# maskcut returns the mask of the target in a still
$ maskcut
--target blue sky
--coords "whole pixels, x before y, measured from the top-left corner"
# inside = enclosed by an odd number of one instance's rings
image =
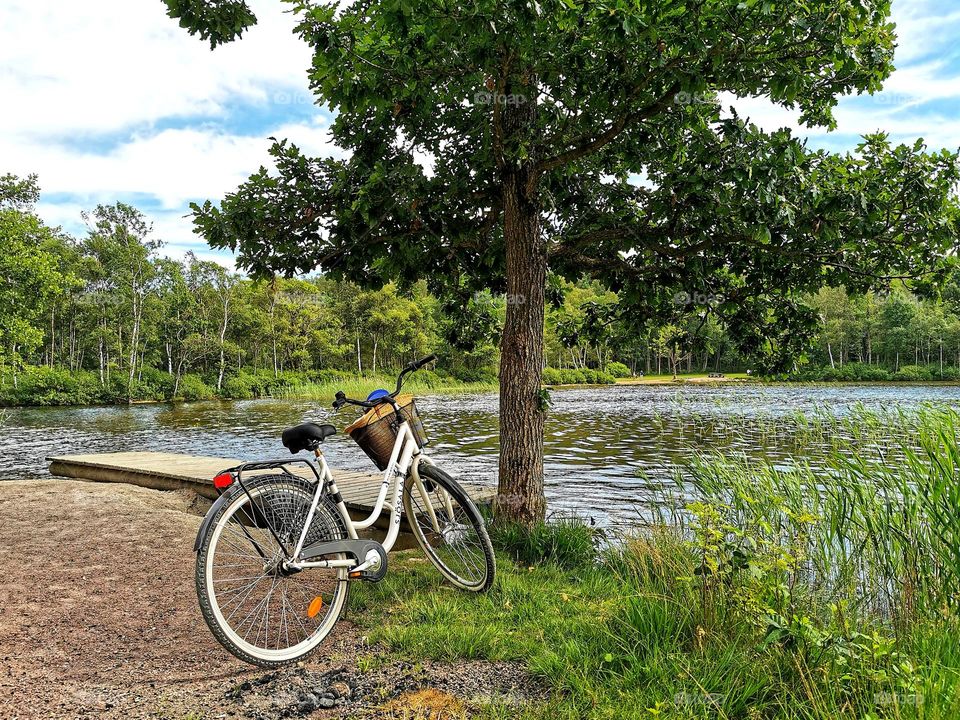
[[[221,198],[267,160],[268,136],[288,137],[311,154],[330,154],[329,114],[314,105],[306,83],[309,49],[290,35],[294,22],[277,0],[252,0],[260,22],[238,42],[211,53],[205,43],[190,37],[167,17],[161,0],[99,0],[95,3],[60,0],[5,0],[0,7],[0,97],[5,105],[0,115],[0,172],[38,173],[44,193],[38,210],[46,221],[79,235],[85,233],[80,211],[121,199],[138,206],[153,219],[157,236],[166,242],[166,254],[179,257],[189,250],[231,265],[230,255],[212,253],[192,232],[187,214],[189,201]],[[932,148],[960,148],[960,0],[894,0],[893,7],[900,37],[895,72],[878,96],[844,98],[836,112],[839,128],[832,133],[798,126],[795,114],[761,100],[736,100],[737,110],[767,129],[787,126],[808,137],[812,146],[841,151],[854,148],[861,134],[884,128],[899,142],[924,137]]]

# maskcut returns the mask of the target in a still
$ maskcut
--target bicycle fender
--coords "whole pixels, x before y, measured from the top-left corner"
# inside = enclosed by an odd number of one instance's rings
[[[227,501],[228,494],[225,493],[220,495],[205,515],[198,531],[193,550],[195,553],[199,551],[202,539],[205,535],[213,521],[214,517],[217,513]]]

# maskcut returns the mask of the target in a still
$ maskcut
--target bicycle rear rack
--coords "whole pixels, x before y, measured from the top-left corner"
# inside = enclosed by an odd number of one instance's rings
[[[290,471],[287,466],[296,464],[305,465],[310,469],[318,484],[322,481],[315,463],[309,459],[303,458],[291,458],[289,459],[281,459],[246,462],[236,466],[223,470],[220,474],[229,474],[233,475],[236,481],[240,481],[244,473],[254,472],[273,469],[280,469],[296,477],[302,477]]]

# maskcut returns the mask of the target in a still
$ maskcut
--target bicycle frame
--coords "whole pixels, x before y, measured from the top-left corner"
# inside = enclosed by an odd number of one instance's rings
[[[417,470],[420,462],[429,460],[416,441],[408,421],[404,417],[400,422],[394,446],[381,483],[377,499],[369,516],[361,521],[353,521],[322,452],[316,451],[318,485],[300,537],[290,560],[285,564],[292,569],[323,568],[347,568],[352,572],[360,572],[376,561],[369,558],[358,563],[352,559],[338,559],[307,561],[299,561],[307,535],[322,493],[329,492],[344,522],[349,538],[353,540],[358,539],[357,531],[371,527],[382,515],[387,498],[392,486],[389,529],[382,546],[387,554],[393,548],[399,534],[402,515],[402,496],[405,479],[409,476],[423,497],[429,497]],[[431,523],[436,531],[440,530],[432,505],[428,501],[427,507]],[[452,517],[453,513],[449,497],[444,493],[447,509]]]

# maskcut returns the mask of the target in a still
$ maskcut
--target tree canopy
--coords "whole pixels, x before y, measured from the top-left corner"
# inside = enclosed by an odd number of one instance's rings
[[[436,290],[506,290],[508,301],[501,351],[501,510],[509,518],[532,523],[542,516],[542,404],[540,400],[545,285],[549,273],[573,280],[588,275],[620,294],[626,314],[638,327],[655,320],[718,316],[737,329],[735,336],[769,368],[785,365],[809,337],[817,319],[801,297],[827,283],[861,291],[896,277],[940,279],[957,240],[957,154],[927,152],[922,143],[893,147],[882,133],[866,137],[856,152],[840,155],[811,150],[788,131],[765,132],[720,105],[723,94],[764,97],[798,112],[804,123],[831,126],[839,95],[877,91],[891,71],[895,38],[887,0],[843,0],[827,3],[777,3],[766,0],[479,2],[394,0],[374,4],[288,1],[300,20],[297,33],[315,50],[309,77],[318,99],[336,112],[332,135],[346,158],[310,158],[282,139],[271,148],[277,167],[261,170],[219,204],[195,207],[196,227],[213,246],[235,248],[240,264],[255,273],[322,271],[370,284],[425,278]],[[256,21],[243,2],[166,2],[172,15],[217,46]]]
[[[180,260],[167,258],[146,217],[128,205],[101,205],[89,212],[87,233],[78,239],[44,224],[33,207],[38,191],[36,180],[10,177],[2,185],[8,196],[0,216],[0,404],[70,404],[219,397],[243,398],[297,394],[312,384],[392,375],[404,362],[434,352],[441,358],[437,371],[417,376],[427,384],[491,383],[497,373],[497,338],[502,329],[509,298],[484,291],[471,296],[465,311],[453,297],[434,297],[422,281],[404,289],[393,283],[372,291],[324,277],[250,280],[191,254]],[[754,357],[737,352],[740,341],[720,318],[679,312],[638,331],[618,295],[597,280],[567,281],[551,276],[545,326],[545,384],[605,383],[630,374],[759,370]],[[956,272],[939,297],[923,298],[896,280],[888,293],[851,294],[828,286],[802,300],[815,312],[818,333],[784,379],[957,380],[960,375],[960,276]],[[676,306],[711,300],[682,292]],[[14,208],[12,187],[27,190]]]

